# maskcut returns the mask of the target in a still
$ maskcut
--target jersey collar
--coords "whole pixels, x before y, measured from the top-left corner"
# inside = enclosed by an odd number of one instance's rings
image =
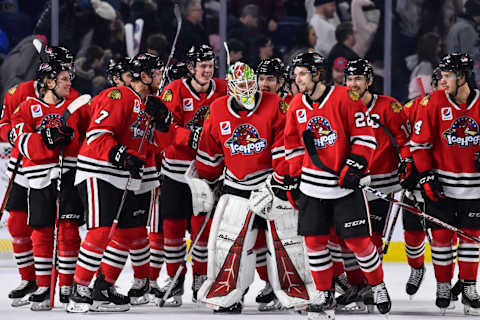
[[[316,100],[315,101],[311,100],[311,98],[304,94],[302,94],[302,101],[310,110],[314,110],[313,105],[315,103],[319,103],[318,109],[322,109],[326,102],[327,102],[335,87],[336,86],[326,86],[326,88],[322,95]]]
[[[475,104],[478,100],[479,96],[479,90],[477,89],[471,89],[471,91],[467,99],[467,106],[466,110],[470,110]],[[460,110],[462,110],[458,104],[452,99],[449,93],[448,94],[447,90],[444,91],[447,99],[452,105],[455,109]]]
[[[262,100],[263,95],[261,91],[258,91],[256,95],[256,103],[255,107],[251,110],[247,112],[246,116],[248,117],[252,115],[258,108]],[[234,97],[233,96],[229,96],[227,100],[227,108],[232,115],[237,118],[241,118],[241,116],[237,111],[236,112],[232,106],[232,99],[234,99]]]
[[[50,108],[50,105],[46,102],[40,98],[34,97],[27,97],[26,101],[27,100],[35,100],[35,101],[40,103],[44,106],[48,108]],[[65,98],[62,98],[56,105],[55,103],[55,108],[58,108],[62,106],[65,102],[66,101]]]
[[[372,98],[370,102],[366,105],[367,111],[367,113],[370,113],[374,107],[378,98],[378,95],[376,94],[372,94]]]
[[[201,100],[200,95],[193,87],[191,83],[192,79],[190,78],[188,79],[182,79],[183,83],[192,96],[197,100]],[[206,92],[206,99],[209,99],[214,93],[216,89],[216,85],[214,80],[212,79],[211,78],[209,85],[209,86]]]

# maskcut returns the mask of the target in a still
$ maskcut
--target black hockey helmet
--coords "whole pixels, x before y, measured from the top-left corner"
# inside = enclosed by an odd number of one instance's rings
[[[196,46],[192,46],[186,55],[186,59],[187,63],[192,65],[194,67],[196,62],[209,61],[214,61],[215,59],[215,55],[213,49],[209,45],[203,44],[204,45]]]
[[[189,77],[190,73],[185,63],[181,61],[176,61],[178,62],[173,63],[169,66],[167,71],[167,75],[169,82],[183,78]]]
[[[131,71],[132,79],[137,80],[141,80],[141,72],[145,72],[152,77],[155,70],[163,70],[165,66],[164,65],[160,58],[154,55],[147,53],[141,53],[132,58],[129,63],[126,71]]]
[[[292,68],[299,67],[305,67],[313,74],[321,70],[325,70],[327,66],[326,59],[317,52],[304,52],[306,53],[301,53],[296,56],[292,61]]]
[[[39,90],[46,87],[46,79],[56,80],[58,74],[63,71],[67,71],[71,79],[73,79],[73,74],[71,69],[67,66],[56,61],[51,61],[47,63],[42,63],[38,66],[37,71],[35,78],[37,82],[37,90]]]
[[[73,64],[74,60],[74,56],[73,55],[67,48],[59,46],[48,46],[44,49],[46,60],[45,58],[45,62],[57,61],[64,64]]]
[[[109,64],[106,71],[107,80],[111,87],[112,86],[116,86],[116,84],[113,80],[113,76],[115,76],[120,79],[122,74],[122,73],[130,71],[127,69],[129,68],[130,58],[126,57],[125,57],[115,61],[114,59],[110,59]]]
[[[355,60],[352,60],[348,62],[344,70],[345,80],[347,76],[352,75],[361,75],[365,76],[367,83],[373,78],[373,68],[369,62],[367,60],[363,59],[359,59]]]
[[[433,87],[437,87],[438,85],[438,83],[442,78],[441,70],[439,66],[438,66],[433,70],[432,75],[432,83],[431,83]]]
[[[440,62],[439,67],[441,71],[447,72],[449,71],[457,73],[457,77],[460,77],[462,73],[466,72],[468,78],[473,69],[473,60],[468,54],[455,52],[456,53],[451,53],[443,57]]]
[[[256,71],[256,75],[262,74],[267,75],[271,75],[277,78],[284,78],[285,76],[285,70],[283,62],[278,58],[269,58],[271,59],[266,59],[261,61],[258,65]]]

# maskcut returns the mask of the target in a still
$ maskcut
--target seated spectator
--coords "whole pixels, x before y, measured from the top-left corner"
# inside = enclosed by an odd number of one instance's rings
[[[230,58],[230,63],[232,66],[235,62],[239,61],[243,61],[243,55],[245,51],[245,47],[244,43],[239,40],[235,39],[231,39],[228,43],[228,46]]]
[[[315,13],[309,22],[314,28],[317,36],[317,42],[315,48],[317,52],[323,56],[327,56],[331,49],[336,43],[335,38],[335,26],[328,20],[334,17],[336,10],[336,6],[335,1],[331,0],[315,0],[314,3],[315,9]]]
[[[73,87],[82,94],[90,94],[98,87],[105,86],[106,82],[103,76],[103,69],[105,60],[104,51],[101,47],[94,45],[87,48],[85,57],[78,58],[75,62],[76,76],[72,83],[72,87]]]
[[[351,23],[341,23],[335,31],[335,35],[337,42],[333,47],[328,56],[330,71],[332,66],[333,61],[339,57],[344,57],[347,61],[359,59],[359,57],[352,49],[356,42],[353,30],[353,27]],[[331,71],[327,73],[329,79],[331,75]]]

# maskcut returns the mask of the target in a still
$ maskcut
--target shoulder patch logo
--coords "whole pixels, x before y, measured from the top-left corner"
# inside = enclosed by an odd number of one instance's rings
[[[107,96],[112,99],[116,100],[121,99],[121,91],[118,89],[114,89],[110,91]]]
[[[284,114],[288,111],[288,107],[289,107],[287,103],[286,102],[282,100],[279,104],[279,108],[281,113]]]
[[[169,89],[165,91],[162,97],[162,100],[166,102],[171,102],[173,97],[173,94],[171,90]]]
[[[420,105],[425,106],[428,104],[430,97],[428,94],[427,96],[426,96],[421,100]]]
[[[400,103],[396,101],[391,101],[391,108],[393,112],[398,113],[402,111],[402,107]]]
[[[18,85],[16,85],[8,89],[8,93],[11,95],[13,95],[18,87]]]
[[[407,109],[409,108],[413,105],[414,101],[415,100],[411,100],[407,102],[404,106],[404,108],[408,108]]]
[[[351,90],[348,90],[348,94],[349,98],[353,101],[358,101],[360,99],[360,95]]]

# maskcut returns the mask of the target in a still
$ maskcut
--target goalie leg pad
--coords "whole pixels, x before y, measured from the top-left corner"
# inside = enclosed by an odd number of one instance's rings
[[[267,254],[267,264],[270,283],[277,297],[283,306],[287,308],[296,307],[301,307],[309,303],[316,293],[316,289],[308,266],[308,260],[303,237],[298,235],[297,231],[298,221],[298,213],[288,201],[284,201],[275,197],[271,209],[271,216],[276,218],[267,222],[268,227],[267,236],[267,246],[270,254]]]
[[[208,243],[208,256],[207,279],[199,290],[198,295],[199,300],[210,305],[222,307],[229,307],[235,303],[240,302],[244,293],[254,279],[256,256],[253,250],[258,230],[252,228],[254,213],[249,210],[247,201],[243,198],[227,194],[221,197],[217,206],[211,228]]]

